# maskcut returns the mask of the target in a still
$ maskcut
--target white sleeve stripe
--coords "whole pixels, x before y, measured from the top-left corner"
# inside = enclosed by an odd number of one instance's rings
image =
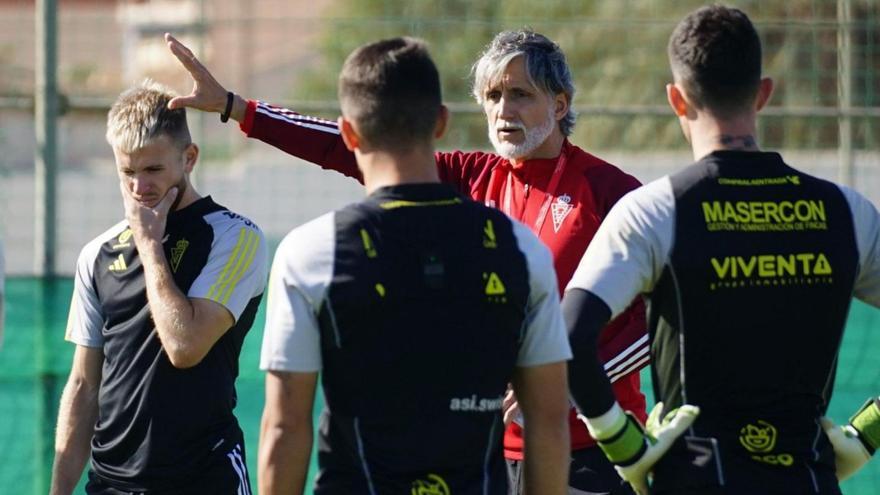
[[[306,119],[296,118],[273,112],[262,107],[258,107],[256,111],[271,118],[299,126],[316,130],[336,135],[340,135],[340,131],[336,128],[335,123],[330,127],[331,123],[322,124],[318,119]],[[314,122],[309,124],[308,121]]]
[[[618,373],[623,369],[627,367],[632,363],[647,355],[649,351],[648,347],[646,345],[637,353],[622,363],[612,368],[606,365],[605,367],[606,373],[610,375]]]
[[[636,351],[640,354],[643,352],[639,349],[645,348],[648,341],[648,335],[643,335],[641,338],[614,357],[604,364],[606,370],[615,365],[622,360],[627,358]]]
[[[650,356],[646,355],[644,358],[635,363],[631,366],[614,375],[609,375],[610,383],[614,383],[620,379],[629,375],[633,372],[637,371],[644,367],[648,364],[650,360]]]
[[[325,124],[331,127],[336,127],[336,122],[331,120],[324,119],[312,116],[301,114],[288,109],[272,105],[265,102],[259,101],[258,104],[258,108],[261,108],[269,112],[282,115],[299,120],[308,121]]]

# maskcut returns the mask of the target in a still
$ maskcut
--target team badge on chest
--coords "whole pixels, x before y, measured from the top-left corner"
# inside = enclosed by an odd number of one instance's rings
[[[556,198],[556,200],[551,207],[551,213],[553,221],[554,232],[558,233],[561,225],[573,208],[571,201],[571,196],[564,194]]]

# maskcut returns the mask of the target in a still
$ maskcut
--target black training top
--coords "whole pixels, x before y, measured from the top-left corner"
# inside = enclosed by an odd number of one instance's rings
[[[558,304],[556,284],[550,252],[524,226],[507,218],[503,213],[462,197],[447,185],[415,184],[378,189],[365,201],[324,216],[291,232],[279,246],[272,272],[261,367],[271,370],[321,373],[327,408],[322,418],[318,458],[321,471],[315,493],[414,493],[507,494],[502,448],[502,398],[516,366],[527,367],[567,360],[570,354]]]
[[[668,411],[684,403],[699,405],[702,412],[688,435],[713,439],[714,446],[692,446],[693,453],[721,449],[711,476],[729,487],[743,487],[748,493],[822,493],[826,486],[835,486],[833,454],[818,421],[830,399],[839,347],[852,295],[880,307],[880,216],[871,203],[857,193],[789,167],[777,153],[723,151],[713,153],[681,172],[654,182],[624,198],[606,219],[568,289],[584,289],[600,297],[617,315],[638,292],[650,295],[649,321],[655,394]],[[658,486],[665,486],[660,470],[655,473]],[[725,472],[750,473],[726,478]]]
[[[234,382],[238,374],[238,359],[244,338],[251,326],[265,286],[267,256],[264,236],[254,223],[216,204],[208,196],[168,216],[164,250],[176,284],[187,297],[209,299],[228,308],[236,322],[218,341],[199,364],[189,369],[175,369],[164,351],[150,315],[144,276],[132,234],[123,221],[83,247],[78,263],[66,339],[79,345],[103,348],[104,360],[99,398],[99,413],[92,444],[92,469],[110,485],[129,490],[159,490],[188,482],[213,462],[227,462],[223,457],[239,440],[240,432],[233,410],[236,403]]]

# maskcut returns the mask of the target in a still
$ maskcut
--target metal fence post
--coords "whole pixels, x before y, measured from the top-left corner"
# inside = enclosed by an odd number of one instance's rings
[[[35,22],[36,43],[35,52],[36,65],[35,84],[35,129],[36,141],[35,166],[35,204],[34,269],[36,274],[50,277],[55,275],[57,146],[56,118],[59,111],[56,74],[57,64],[57,0],[36,0]]]
[[[838,0],[837,5],[838,27],[837,35],[838,67],[838,76],[837,80],[839,117],[838,116],[839,136],[838,157],[839,161],[838,180],[841,184],[852,187],[854,182],[854,154],[853,150],[852,113],[852,13],[851,0]]]
[[[57,66],[57,0],[37,0],[35,6],[35,57],[36,67],[34,97],[36,149],[35,158],[35,247],[35,273],[51,280],[55,276],[56,228],[57,131],[56,122],[59,111],[56,74]],[[35,493],[47,493],[50,487],[45,466],[52,466],[52,429],[50,425],[54,423],[54,416],[46,405],[51,401],[46,380],[46,330],[43,325],[38,325],[34,353],[37,369],[35,389],[37,414],[41,419],[41,428],[37,428],[37,437],[35,441]],[[43,286],[40,295],[45,297]]]

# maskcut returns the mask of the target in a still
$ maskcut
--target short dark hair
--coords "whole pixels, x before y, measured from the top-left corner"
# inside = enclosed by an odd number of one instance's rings
[[[682,84],[692,104],[699,108],[707,107],[722,116],[729,116],[738,112],[753,101],[760,86],[762,53],[760,38],[747,15],[739,9],[718,5],[703,7],[689,14],[677,25],[670,38],[668,46],[668,54],[674,78]]]
[[[343,115],[355,122],[362,137],[371,145],[384,149],[403,149],[431,141],[441,109],[442,102],[439,75],[424,42],[415,38],[399,37],[367,44],[357,49],[346,59],[339,77],[338,95]]]

